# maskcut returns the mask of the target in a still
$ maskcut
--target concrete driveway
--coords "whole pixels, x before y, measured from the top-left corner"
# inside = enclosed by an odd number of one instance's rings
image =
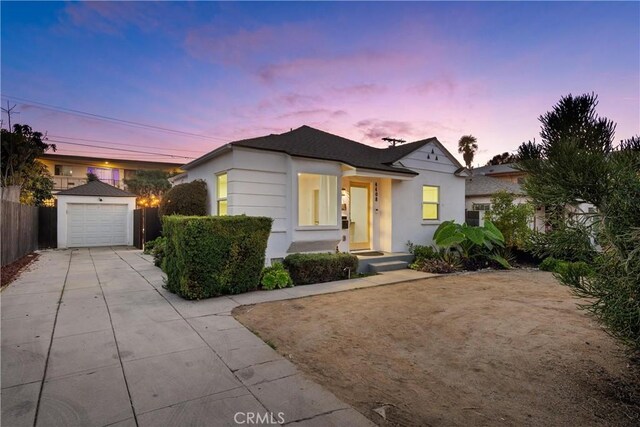
[[[311,426],[372,425],[367,419],[329,392],[300,374],[295,367],[230,316],[231,309],[241,304],[296,297],[305,290],[263,292],[191,302],[182,299],[162,289],[163,273],[151,263],[151,258],[129,247],[44,251],[39,260],[1,294],[2,340],[2,424],[8,426],[216,426],[285,424]],[[352,281],[336,288],[372,286],[377,283]],[[308,287],[308,293],[332,292],[331,284],[317,288]]]

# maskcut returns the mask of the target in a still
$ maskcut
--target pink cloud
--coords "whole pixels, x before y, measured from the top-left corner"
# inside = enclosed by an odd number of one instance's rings
[[[333,91],[337,94],[341,95],[356,96],[365,96],[382,94],[387,91],[387,87],[379,84],[371,83],[367,83],[363,84],[359,84],[341,87],[334,88]]]
[[[404,121],[369,119],[359,121],[354,126],[361,131],[365,139],[373,145],[384,145],[381,141],[382,137],[406,138],[413,133],[413,127],[411,123]]]
[[[322,109],[303,110],[286,113],[281,115],[276,118],[279,119],[289,119],[291,118],[300,120],[304,120],[305,118],[317,116],[327,116],[333,118],[337,118],[345,116],[349,114],[343,110],[332,110],[321,108]]]

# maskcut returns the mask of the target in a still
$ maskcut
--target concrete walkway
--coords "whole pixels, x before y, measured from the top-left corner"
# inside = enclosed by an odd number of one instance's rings
[[[261,291],[194,302],[187,301],[163,289],[163,273],[151,263],[150,257],[129,248],[97,248],[43,252],[39,260],[1,294],[2,340],[2,369],[1,374],[2,426],[224,426],[278,423],[295,426],[363,426],[372,424],[365,417],[320,386],[304,377],[296,368],[233,318],[229,312],[236,306],[347,290],[418,279],[432,275],[407,270],[364,278],[265,292]],[[246,422],[256,414],[274,417],[259,423]]]

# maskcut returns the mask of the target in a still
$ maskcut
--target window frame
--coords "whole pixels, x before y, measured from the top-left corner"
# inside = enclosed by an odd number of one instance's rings
[[[421,209],[421,216],[423,222],[436,221],[440,221],[440,203],[441,199],[440,194],[440,189],[441,189],[439,185],[435,185],[423,184],[421,187],[421,194],[422,198]],[[425,202],[424,197],[424,187],[437,188],[437,202]],[[436,218],[424,218],[424,205],[436,205]]]
[[[54,176],[63,177],[74,177],[73,172],[74,165],[61,164],[54,164]],[[70,174],[57,174],[56,172],[60,171],[61,173],[63,168],[69,168],[70,172]],[[81,176],[78,178],[82,178]]]
[[[476,202],[472,203],[472,211],[480,211],[484,212],[492,210],[491,209],[491,203],[474,203]],[[481,207],[484,209],[479,209],[479,207]],[[483,208],[488,207],[485,209]]]
[[[228,175],[227,171],[224,171],[215,175],[216,177],[216,214],[219,216],[228,216]],[[226,184],[225,182],[226,190],[226,197],[220,197],[220,179],[223,175],[226,176]],[[227,206],[226,213],[224,214],[220,214],[220,202],[226,202]]]
[[[341,196],[341,192],[339,188],[340,176],[335,174],[317,172],[313,171],[299,171],[295,174],[296,188],[296,221],[295,230],[336,230],[340,229],[341,224],[339,219],[341,203],[337,196]],[[327,224],[323,225],[319,224],[303,225],[300,224],[300,175],[309,175],[334,177],[336,181],[335,185],[336,197],[336,201],[335,224]]]

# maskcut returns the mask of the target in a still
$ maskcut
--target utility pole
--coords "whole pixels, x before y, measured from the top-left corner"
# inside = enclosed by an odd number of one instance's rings
[[[7,114],[8,118],[8,130],[11,131],[12,131],[11,126],[11,116],[13,113],[14,108],[15,110],[16,104],[14,104],[11,108],[7,99],[7,108],[1,108],[1,110]]]
[[[390,143],[389,147],[395,147],[397,143],[398,144],[401,144],[406,142],[406,140],[399,139],[387,137],[383,138],[382,139],[382,140]]]

